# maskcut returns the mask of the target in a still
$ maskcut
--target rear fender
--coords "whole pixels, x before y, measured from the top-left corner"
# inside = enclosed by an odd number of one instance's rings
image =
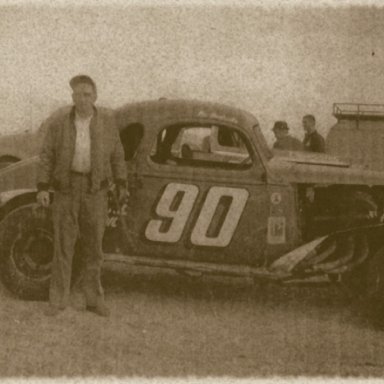
[[[269,267],[270,271],[298,276],[302,277],[319,274],[339,274],[350,271],[361,264],[369,258],[381,245],[384,232],[384,223],[376,224],[352,228],[335,232],[329,235],[323,236],[304,244],[282,256],[273,262]]]

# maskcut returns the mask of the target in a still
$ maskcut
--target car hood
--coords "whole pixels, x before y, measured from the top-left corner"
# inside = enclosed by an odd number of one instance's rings
[[[15,157],[21,159],[31,156],[35,155],[37,153],[39,142],[36,131],[31,131],[24,132],[6,135],[2,135],[0,138],[0,151],[1,155],[6,155]]]
[[[290,183],[338,184],[371,185],[384,185],[384,172],[368,170],[361,166],[357,165],[353,165],[343,159],[326,154],[286,151],[274,151],[274,155],[268,162],[269,168],[272,173],[278,180]]]

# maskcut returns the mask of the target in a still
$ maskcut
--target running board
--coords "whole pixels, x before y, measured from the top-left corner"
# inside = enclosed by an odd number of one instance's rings
[[[271,271],[264,267],[252,267],[243,265],[217,264],[202,262],[198,262],[182,260],[174,260],[153,258],[141,256],[132,256],[106,253],[105,256],[105,262],[115,262],[138,266],[173,269],[182,272],[190,271],[191,272],[197,272],[207,274],[232,276],[235,277],[247,277],[270,280],[280,281],[292,278],[292,274],[284,272]]]

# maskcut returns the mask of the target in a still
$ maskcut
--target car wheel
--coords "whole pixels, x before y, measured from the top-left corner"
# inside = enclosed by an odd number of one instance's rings
[[[346,222],[342,223],[344,228],[362,226],[369,224],[378,224],[378,207],[374,199],[370,194],[363,192],[356,192],[351,195],[349,202],[349,211],[350,215]],[[371,265],[375,261],[376,253],[361,264],[349,271],[341,275],[340,280],[347,293],[353,298],[367,298],[368,283]],[[369,248],[372,248],[365,233],[359,233],[354,236],[355,247],[362,243],[364,241],[367,243]],[[361,217],[358,219],[355,217]]]
[[[341,284],[347,292],[351,299],[355,300],[359,298],[359,306],[361,307],[371,323],[384,329],[384,247],[377,250],[372,257],[367,260],[364,264],[349,272],[341,275]]]
[[[26,299],[43,299],[47,298],[49,285],[51,266],[53,254],[53,228],[51,218],[51,214],[49,209],[38,208],[36,204],[30,203],[31,204],[22,205],[8,212],[3,219],[1,223],[0,233],[2,246],[1,249],[2,274],[6,285],[11,291],[21,298]]]
[[[344,291],[352,300],[359,299],[365,299],[367,296],[368,266],[369,262],[366,262],[352,270],[345,273],[340,276],[340,279],[338,279],[338,275],[334,275],[330,276],[336,281],[340,281]]]
[[[366,291],[368,315],[372,323],[381,327],[384,328],[384,247],[381,247],[370,260],[367,268]]]

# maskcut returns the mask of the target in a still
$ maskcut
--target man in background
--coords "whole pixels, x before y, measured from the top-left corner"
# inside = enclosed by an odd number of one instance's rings
[[[273,145],[274,149],[294,151],[299,151],[303,150],[302,143],[296,138],[290,135],[289,134],[289,127],[285,121],[276,121],[273,127],[273,131],[275,135],[276,139],[275,143]]]
[[[317,132],[316,127],[316,121],[314,115],[304,115],[302,122],[305,133],[305,136],[303,142],[304,150],[311,152],[316,152],[325,153],[325,141],[323,137]]]
[[[109,311],[105,304],[100,278],[103,259],[102,242],[107,216],[107,193],[110,182],[114,180],[118,190],[119,199],[126,197],[126,170],[123,150],[113,115],[94,105],[97,98],[97,91],[95,83],[89,76],[79,75],[71,79],[69,84],[72,89],[73,106],[55,118],[48,128],[40,155],[40,164],[38,170],[37,185],[38,191],[37,202],[44,207],[48,207],[50,203],[49,187],[55,190],[52,210],[54,233],[54,252],[49,297],[50,306],[45,314],[55,316],[67,307],[69,300],[73,256],[76,242],[80,239],[84,268],[79,279],[79,290],[85,300],[85,308],[101,316],[109,316]]]

